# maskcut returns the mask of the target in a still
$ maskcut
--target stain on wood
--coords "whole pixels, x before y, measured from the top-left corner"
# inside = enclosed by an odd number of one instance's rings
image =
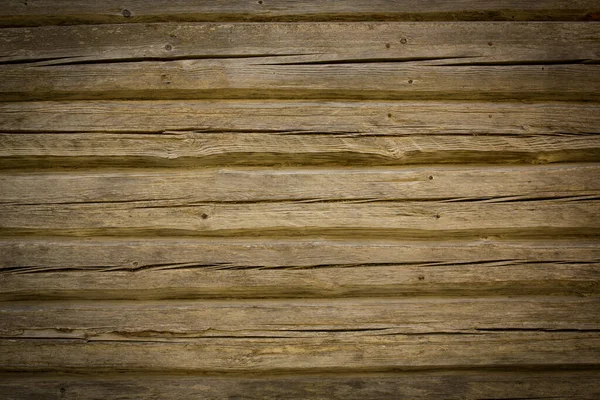
[[[202,1],[57,2],[10,0],[0,10],[0,334],[0,397],[13,399],[180,398],[228,399],[535,398],[597,399],[600,395],[600,241],[600,106],[598,3],[591,1],[384,1]]]

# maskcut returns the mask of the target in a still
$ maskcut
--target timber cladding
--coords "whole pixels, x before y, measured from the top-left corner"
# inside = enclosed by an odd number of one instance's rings
[[[13,399],[600,399],[600,5],[595,1],[438,0],[256,1],[96,1],[4,0],[0,10],[0,398]]]

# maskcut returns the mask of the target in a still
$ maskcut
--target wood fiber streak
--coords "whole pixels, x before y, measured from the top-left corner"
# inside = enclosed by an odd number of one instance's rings
[[[85,240],[23,239],[0,240],[0,259],[2,263],[0,278],[0,300],[37,299],[123,299],[138,300],[190,298],[323,297],[435,295],[439,296],[538,295],[572,295],[597,296],[600,288],[598,284],[600,256],[600,248],[596,241],[571,241],[513,242],[489,240],[470,242],[408,242],[386,241],[265,240],[231,239],[208,240],[155,238],[142,240],[89,239]]]
[[[600,299],[559,297],[547,298],[494,298],[482,299],[465,297],[454,299],[386,299],[289,300],[199,301],[121,302],[77,302],[20,303],[0,304],[0,337],[11,339],[84,339],[88,341],[137,341],[178,342],[198,338],[234,338],[255,337],[308,338],[312,337],[345,338],[358,338],[374,336],[436,334],[477,334],[486,335],[490,332],[537,331],[600,331]],[[502,310],[503,318],[498,318],[498,310]]]
[[[484,1],[464,0],[449,2],[437,0],[404,0],[400,2],[384,0],[331,2],[282,0],[276,1],[250,1],[236,0],[225,3],[215,0],[201,2],[157,0],[152,1],[130,0],[125,4],[115,0],[97,2],[92,0],[78,1],[76,5],[69,1],[43,0],[29,1],[5,0],[0,15],[0,24],[7,26],[58,24],[90,24],[165,21],[237,21],[241,20],[262,21],[282,20],[286,21],[305,20],[325,21],[330,20],[417,20],[508,20],[591,20],[598,11],[598,4],[592,0],[563,1],[547,0],[525,3],[518,0],[488,0]]]
[[[177,342],[133,341],[91,341],[83,339],[17,339],[0,341],[0,349],[4,362],[0,367],[0,371],[62,371],[66,372],[163,371],[167,370],[183,372],[256,372],[261,371],[273,373],[293,370],[297,372],[389,371],[431,368],[490,367],[506,368],[516,366],[553,367],[557,366],[584,367],[598,363],[600,355],[600,339],[598,333],[559,332],[498,332],[483,334],[396,335],[343,338],[199,338]]]
[[[91,376],[81,375],[63,375],[3,374],[0,378],[0,394],[16,400],[34,399],[43,400],[55,400],[58,394],[64,399],[77,399],[81,398],[102,399],[118,397],[129,398],[142,398],[152,400],[194,398],[217,400],[230,400],[279,399],[283,396],[291,398],[307,398],[323,400],[356,400],[390,398],[430,399],[435,398],[461,398],[470,399],[493,398],[511,398],[517,390],[521,398],[550,399],[569,399],[596,400],[600,394],[600,374],[596,371],[575,371],[465,372],[430,373],[418,372],[388,374],[374,373],[347,374],[335,376],[320,374],[316,376],[309,375],[256,377],[222,377],[167,375],[129,375],[123,374]]]

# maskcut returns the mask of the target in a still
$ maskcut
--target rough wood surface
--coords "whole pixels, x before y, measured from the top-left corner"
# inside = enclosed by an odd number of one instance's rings
[[[190,170],[162,170],[134,169],[104,172],[91,170],[73,172],[25,173],[3,173],[0,177],[0,205],[46,205],[124,202],[163,205],[167,204],[224,203],[291,202],[394,201],[435,200],[445,202],[477,202],[495,203],[557,199],[574,201],[600,198],[600,164],[579,164],[548,166],[447,166],[428,166],[408,168],[359,168],[355,167],[337,168],[237,168]]]
[[[274,60],[258,57],[244,59],[155,61],[139,62],[35,66],[7,64],[0,68],[4,78],[0,83],[0,91],[6,101],[38,100],[117,99],[235,99],[239,98],[326,99],[502,99],[593,101],[599,100],[600,66],[593,64],[473,66],[469,65],[424,65],[420,62],[400,62],[370,61],[366,63],[300,64],[282,64],[283,59]]]
[[[600,135],[592,134],[570,135],[532,135],[495,137],[471,135],[418,135],[395,137],[362,136],[329,134],[307,135],[300,133],[232,133],[170,132],[162,134],[0,134],[0,168],[7,170],[22,170],[141,167],[164,168],[184,167],[189,168],[223,166],[361,166],[409,165],[422,164],[489,164],[516,163],[539,164],[575,162],[597,162],[600,158]]]
[[[600,157],[600,138],[596,135],[583,135],[579,137],[519,138],[464,137],[451,135],[403,138],[346,138],[333,135],[323,135],[319,137],[287,136],[255,134],[206,134],[184,133],[161,135],[94,135],[84,134],[62,135],[51,134],[30,136],[8,134],[2,136],[2,154],[0,165],[3,169],[36,169],[114,167],[185,167],[234,165],[267,166],[319,165],[324,166],[442,164],[520,163],[541,164],[565,162],[596,162]]]
[[[192,236],[325,236],[337,237],[360,236],[408,238],[429,238],[450,237],[459,238],[480,237],[490,234],[505,237],[551,237],[590,236],[600,234],[600,220],[596,219],[599,209],[598,202],[592,199],[570,199],[566,198],[500,202],[442,201],[379,201],[371,199],[352,201],[312,201],[231,203],[188,203],[181,200],[152,200],[136,202],[120,202],[65,204],[0,205],[0,235],[115,236],[144,236],[167,235]]]
[[[103,1],[6,0],[0,8],[0,198],[0,397],[19,399],[72,398],[200,398],[213,399],[326,398],[595,399],[599,397],[600,333],[600,180],[600,32],[598,3],[589,0],[524,2],[511,0],[293,1]]]
[[[409,242],[364,240],[344,241],[309,240],[189,239],[171,238],[135,240],[97,239],[90,240],[22,239],[0,240],[0,259],[2,263],[0,278],[0,300],[37,299],[114,299],[257,298],[263,297],[288,298],[391,296],[418,296],[560,295],[598,296],[600,247],[596,241],[571,241],[513,242],[489,240],[470,242]]]
[[[261,100],[227,101],[210,100],[200,101],[122,101],[8,102],[0,103],[0,124],[2,133],[66,133],[75,134],[108,133],[117,134],[134,133],[138,134],[203,133],[195,139],[210,138],[208,134],[227,133],[271,133],[270,140],[275,141],[281,136],[312,135],[301,148],[322,143],[316,134],[343,136],[348,142],[355,136],[410,137],[417,141],[420,135],[452,136],[452,141],[459,141],[461,136],[538,137],[551,143],[553,137],[590,135],[587,142],[593,145],[592,135],[600,131],[600,107],[597,103],[531,102],[421,101],[379,101],[357,102]],[[19,152],[19,147],[4,149],[4,156],[8,151]],[[11,136],[3,136],[0,145],[7,142]],[[89,136],[98,141],[102,141],[102,136]],[[48,140],[60,140],[59,136],[50,136]],[[85,136],[77,136],[78,141],[84,141]],[[61,143],[66,151],[71,146]],[[226,135],[213,137],[225,140]],[[260,146],[268,146],[264,139]],[[254,141],[261,136],[251,136]],[[27,136],[34,143],[35,137]],[[108,141],[101,144],[108,147]],[[259,145],[252,150],[259,151]]]
[[[496,65],[597,63],[600,59],[600,51],[596,45],[600,29],[599,23],[481,23],[477,22],[393,23],[255,23],[215,24],[179,23],[52,27],[0,29],[1,56],[0,64],[19,63],[37,66],[50,65],[61,66],[78,64],[191,60],[206,59],[259,58],[258,62],[277,65],[290,63],[309,64],[319,63],[340,64],[387,62],[398,67],[404,63],[419,65]]]
[[[600,332],[600,298],[541,297],[507,298],[490,297],[485,299],[462,297],[458,298],[405,299],[389,298],[306,300],[254,300],[232,301],[227,300],[136,302],[74,302],[20,303],[0,304],[0,338],[8,339],[84,339],[88,342],[101,341],[139,341],[178,342],[198,338],[246,338],[250,337],[279,338],[356,338],[393,335],[478,334],[518,331],[544,332],[579,331]],[[503,316],[498,318],[499,309]]]
[[[596,371],[585,370],[573,371],[536,371],[527,370],[515,372],[416,372],[385,374],[363,372],[359,374],[329,375],[324,374],[291,376],[217,377],[206,376],[109,374],[96,376],[76,375],[58,375],[0,374],[0,394],[14,400],[34,399],[38,400],[71,399],[141,398],[152,400],[194,398],[213,400],[242,400],[296,398],[327,400],[354,400],[392,398],[429,399],[445,398],[480,399],[492,399],[511,398],[517,393],[521,398],[548,399],[569,399],[596,400],[600,395],[600,374]]]
[[[439,368],[528,366],[533,367],[587,367],[600,361],[600,338],[598,333],[578,332],[528,332],[510,331],[479,334],[389,335],[375,335],[345,338],[341,335],[337,337],[283,338],[192,338],[179,341],[127,340],[96,341],[84,339],[16,339],[0,341],[0,351],[3,357],[0,371],[46,371],[83,372],[146,371],[213,372],[217,373],[236,372],[259,372],[274,373],[292,370],[298,372],[390,371]]]
[[[139,102],[92,101],[88,102],[41,102],[0,104],[0,166],[5,169],[27,169],[85,167],[188,167],[222,165],[393,165],[432,163],[519,163],[594,162],[600,159],[599,136],[595,134],[600,124],[600,110],[596,104],[452,102],[374,102],[240,101],[177,101]]]
[[[186,25],[160,24],[147,26],[133,25],[115,25],[8,29],[0,35],[4,64],[0,66],[4,78],[0,83],[0,88],[5,100],[65,99],[258,98],[439,99],[507,99],[598,100],[598,49],[594,44],[600,30],[594,23],[519,24],[425,23],[389,23],[214,24]],[[122,37],[139,38],[130,43]]]
[[[152,1],[130,0],[126,3],[114,0],[99,2],[91,0],[79,1],[75,4],[68,1],[44,0],[27,1],[5,0],[0,15],[0,24],[6,25],[84,24],[162,21],[226,21],[249,20],[258,21],[281,20],[291,21],[298,20],[495,20],[597,20],[598,4],[592,0],[563,1],[559,0],[539,0],[535,2],[524,2],[517,0],[464,0],[449,2],[437,0],[404,0],[400,1],[378,0],[365,1],[351,0],[322,2],[313,0],[299,2],[294,0],[262,1],[235,0],[224,3],[218,0],[204,0],[200,2],[185,0],[181,1],[157,0]]]

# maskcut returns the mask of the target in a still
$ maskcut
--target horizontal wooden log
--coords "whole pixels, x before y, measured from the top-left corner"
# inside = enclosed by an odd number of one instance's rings
[[[353,165],[370,164],[391,165],[429,163],[538,163],[596,161],[600,159],[600,146],[596,130],[600,123],[600,109],[596,104],[534,103],[426,102],[402,102],[326,103],[286,101],[276,102],[203,101],[135,102],[94,101],[90,102],[41,102],[0,104],[0,156],[0,167],[5,169],[75,167],[182,167],[231,164],[252,165]]]
[[[332,2],[281,0],[276,2],[266,1],[256,1],[252,2],[239,0],[229,1],[225,4],[217,0],[197,2],[191,1],[179,1],[175,3],[167,0],[157,1],[130,0],[126,3],[110,0],[99,3],[91,0],[73,2],[45,0],[29,1],[6,0],[0,15],[0,25],[9,26],[55,24],[118,23],[159,21],[225,21],[248,20],[255,21],[294,20],[510,20],[594,20],[598,11],[598,4],[591,0],[564,1],[544,0],[528,3],[517,0],[488,0],[484,1],[464,0],[450,3],[437,0],[404,0],[400,2],[383,0],[365,2],[356,0]]]
[[[383,374],[364,373],[358,374],[330,375],[325,374],[292,376],[250,377],[218,377],[204,376],[111,374],[98,376],[34,374],[4,374],[0,376],[0,395],[16,400],[34,399],[39,400],[53,400],[59,397],[66,399],[142,398],[150,400],[197,398],[216,400],[241,400],[295,398],[354,400],[390,398],[428,399],[451,398],[475,399],[480,398],[504,398],[567,399],[596,400],[600,395],[600,372],[588,370],[576,371],[542,371],[481,372],[459,371],[426,373],[418,372]]]
[[[585,367],[600,363],[600,339],[597,333],[553,332],[498,332],[482,334],[397,335],[354,337],[349,339],[313,338],[198,338],[177,342],[131,341],[97,341],[81,339],[17,339],[0,341],[0,349],[3,359],[0,371],[34,371],[95,372],[134,371],[215,372],[264,372],[273,373],[293,370],[298,372],[387,371],[441,368],[480,367],[511,367],[516,365],[535,367],[578,366]]]
[[[0,134],[0,166],[3,170],[74,168],[107,168],[138,167],[169,168],[235,165],[258,166],[299,166],[304,165],[327,166],[446,164],[480,164],[521,163],[540,164],[572,162],[597,162],[600,158],[600,135],[547,136],[501,137],[453,135],[433,135],[405,137],[368,137],[327,134],[322,135],[241,133],[192,133],[177,132],[164,134]]]
[[[416,140],[418,135],[441,135],[537,137],[550,143],[557,137],[599,133],[600,119],[600,107],[597,103],[525,102],[442,102],[438,101],[416,102],[395,102],[373,101],[366,102],[262,101],[93,101],[0,103],[0,127],[2,133],[68,133],[72,134],[111,133],[162,134],[169,136],[176,133],[192,135],[196,140],[211,138],[208,134],[229,133],[270,133],[269,140],[276,144],[287,137],[313,134],[310,140],[316,146],[323,143],[313,135],[324,137],[328,134],[344,136],[344,140],[351,142],[355,136],[386,136],[393,144],[393,136],[410,136]],[[9,150],[19,155],[20,147],[8,148],[12,136],[3,135],[0,144],[4,157]],[[264,138],[252,151],[258,151],[261,145],[274,153]],[[47,141],[66,140],[71,136],[48,136]],[[49,146],[41,135],[27,138],[35,144],[39,140]],[[87,149],[85,135],[74,137]],[[260,140],[261,136],[250,136],[252,140],[242,141],[239,144]],[[105,146],[118,138],[111,137],[101,144]],[[226,136],[213,136],[217,140],[226,142]],[[65,152],[72,147],[60,142]],[[460,137],[453,136],[451,141],[460,142]],[[93,141],[103,141],[102,136],[96,136]],[[136,137],[123,135],[128,141]],[[489,147],[502,146],[500,141]],[[281,142],[283,147],[293,144]],[[22,140],[18,146],[27,146]]]
[[[455,202],[435,201],[379,201],[371,199],[352,201],[324,202],[312,200],[285,202],[229,203],[188,203],[183,200],[152,200],[136,202],[119,202],[66,204],[0,205],[0,234],[4,235],[115,236],[153,236],[158,235],[201,236],[329,236],[333,237],[364,236],[396,238],[437,238],[441,237],[468,238],[495,235],[506,237],[547,237],[594,236],[600,234],[600,222],[597,218],[600,202],[593,200],[577,199],[539,199],[531,201],[514,201],[495,203],[460,201]]]
[[[250,24],[154,25],[150,27],[110,25],[95,27],[56,27],[7,30],[0,38],[5,45],[0,48],[5,57],[0,69],[5,79],[0,82],[4,100],[99,99],[247,98],[452,99],[514,99],[597,100],[600,83],[597,64],[600,59],[594,40],[600,29],[594,24],[574,23],[497,25],[461,23],[408,24],[404,23],[331,23],[327,24]]]
[[[87,239],[83,240],[31,239],[14,239],[0,240],[0,300],[36,299],[163,299],[287,297],[329,297],[439,295],[447,296],[466,295],[577,295],[596,296],[599,292],[600,247],[596,241],[534,241],[514,242],[487,240],[471,242],[413,242],[297,240],[257,240],[243,239],[211,240],[151,238],[140,240]]]
[[[339,168],[317,169],[280,168],[276,169],[256,168],[241,168],[190,170],[125,170],[104,172],[92,171],[40,173],[4,173],[0,175],[0,203],[13,205],[126,202],[186,203],[190,204],[203,202],[248,203],[271,201],[382,201],[419,200],[502,202],[523,200],[600,197],[600,182],[596,178],[600,173],[600,164],[566,164],[553,166],[451,167],[432,166],[413,168]]]
[[[454,299],[388,298],[309,300],[251,300],[238,301],[204,300],[141,302],[92,302],[0,303],[0,339],[84,339],[90,341],[187,341],[192,338],[241,338],[256,337],[305,338],[309,337],[354,338],[395,335],[444,334],[486,334],[490,332],[529,331],[600,331],[600,300],[596,298],[545,297],[541,298],[501,298],[495,297],[484,299],[464,297]],[[498,310],[502,310],[502,318],[498,318]]]
[[[289,63],[349,63],[389,62],[431,65],[493,65],[593,63],[600,61],[600,54],[596,39],[600,34],[600,26],[592,23],[480,23],[476,22],[396,23],[339,23],[201,24],[179,23],[153,24],[58,26],[22,29],[0,29],[0,64],[62,65],[119,62],[242,58],[263,57],[259,62],[268,64]]]
[[[272,58],[258,57],[244,59],[156,61],[38,66],[8,64],[0,67],[4,79],[0,83],[0,91],[5,101],[40,100],[117,99],[236,99],[240,98],[273,99],[425,99],[472,100],[501,99],[592,101],[600,99],[600,65],[473,65],[422,65],[418,62],[392,62],[378,61],[338,63],[296,64],[291,60],[286,64],[282,57]]]

